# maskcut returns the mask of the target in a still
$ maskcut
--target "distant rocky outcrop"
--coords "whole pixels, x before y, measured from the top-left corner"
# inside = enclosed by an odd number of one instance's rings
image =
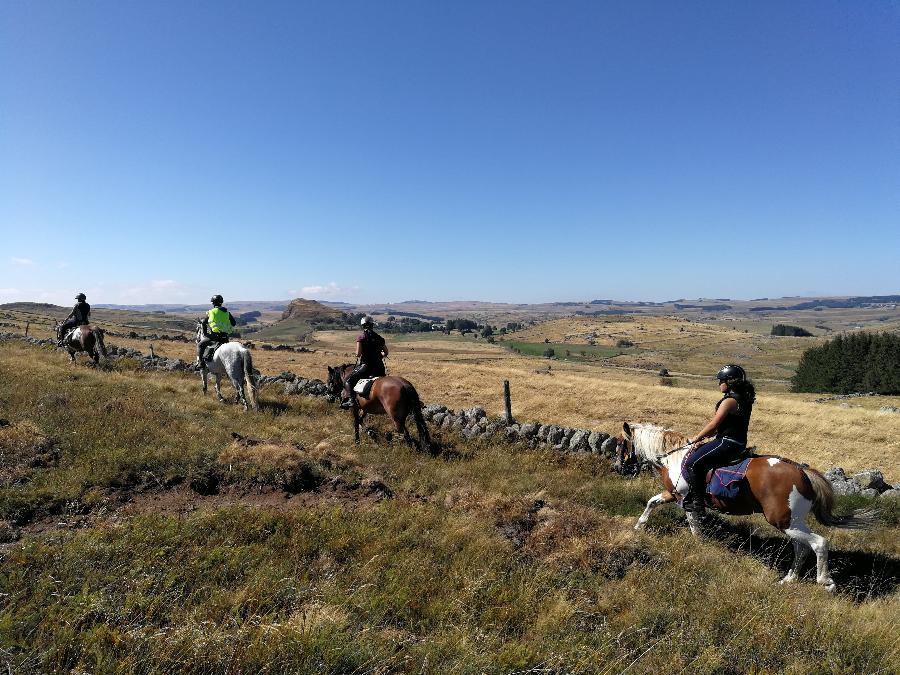
[[[333,317],[339,317],[343,315],[341,311],[324,305],[316,301],[298,298],[291,301],[287,308],[282,314],[281,320],[299,319],[306,320],[314,318]]]

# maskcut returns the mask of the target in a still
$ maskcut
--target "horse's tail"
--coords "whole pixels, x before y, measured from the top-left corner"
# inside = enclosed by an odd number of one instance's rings
[[[106,349],[104,340],[105,330],[101,328],[95,328],[94,331],[97,337],[97,344],[100,352],[104,358],[108,358],[108,354]]]
[[[250,350],[245,349],[243,356],[243,372],[245,380],[246,397],[250,407],[256,409],[258,404],[256,398],[256,384],[253,372],[252,356]]]
[[[809,467],[802,467],[803,472],[809,480],[814,492],[812,511],[817,520],[825,526],[852,529],[862,529],[870,527],[874,524],[877,513],[874,509],[859,509],[848,515],[837,515],[832,512],[834,504],[834,490],[826,478],[818,471]]]
[[[422,413],[422,404],[416,390],[412,384],[407,383],[404,387],[406,389],[411,402],[412,411],[420,440],[426,449],[431,450],[432,444],[426,422]]]

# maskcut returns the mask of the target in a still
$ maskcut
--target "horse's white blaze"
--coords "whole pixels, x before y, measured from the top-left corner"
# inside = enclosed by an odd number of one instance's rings
[[[767,461],[771,467],[772,466],[773,466],[780,462],[780,459],[775,457],[771,457],[767,459]]]

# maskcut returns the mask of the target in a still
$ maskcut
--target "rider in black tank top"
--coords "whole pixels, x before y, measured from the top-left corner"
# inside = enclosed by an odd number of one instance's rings
[[[716,374],[723,397],[717,404],[714,417],[698,435],[688,441],[692,448],[684,462],[683,469],[685,477],[688,481],[690,489],[683,501],[683,507],[701,521],[705,513],[706,477],[708,470],[739,460],[746,452],[747,434],[755,396],[754,386],[747,378],[744,369],[736,365],[726,365]],[[714,434],[714,439],[701,445],[700,441]]]

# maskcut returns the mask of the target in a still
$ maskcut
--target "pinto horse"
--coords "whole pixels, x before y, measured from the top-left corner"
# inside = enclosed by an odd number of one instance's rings
[[[711,503],[707,494],[707,503],[720,512],[732,515],[762,513],[768,522],[788,536],[793,543],[794,559],[791,569],[779,583],[793,582],[798,578],[800,569],[810,550],[815,551],[817,563],[817,582],[833,592],[835,585],[828,568],[828,543],[823,537],[810,531],[805,521],[810,511],[821,524],[832,527],[861,529],[872,525],[875,513],[870,510],[858,510],[851,515],[836,515],[832,513],[834,494],[831,486],[821,473],[811,468],[777,456],[752,455],[739,495],[734,500],[716,499]],[[635,462],[645,462],[657,469],[665,490],[650,498],[634,529],[642,529],[652,510],[659,505],[676,501],[680,507],[689,487],[680,470],[687,453],[687,437],[655,425],[645,424],[626,424],[617,439],[617,463],[621,471]],[[699,526],[692,513],[687,512],[688,521],[692,534],[699,535]]]
[[[422,406],[418,393],[412,384],[404,378],[393,376],[383,376],[376,379],[367,398],[355,393],[351,410],[353,414],[355,441],[359,444],[360,436],[359,431],[366,414],[385,414],[390,417],[398,433],[402,433],[405,441],[410,445],[414,445],[406,426],[408,415],[412,412],[418,432],[420,449],[431,450],[431,439],[421,410]],[[328,385],[332,395],[339,396],[344,388],[344,382],[354,369],[354,364],[345,364],[333,368],[328,366]]]
[[[94,328],[89,325],[79,325],[67,333],[63,339],[63,345],[68,352],[72,363],[75,363],[75,354],[78,352],[86,352],[96,365],[99,361],[100,355],[108,356],[104,341],[104,337],[105,331],[100,328]]]

